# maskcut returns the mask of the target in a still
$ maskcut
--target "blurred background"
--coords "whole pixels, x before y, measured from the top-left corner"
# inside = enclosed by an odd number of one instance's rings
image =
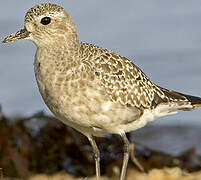
[[[81,1],[70,0],[66,1],[26,0],[18,0],[15,4],[12,0],[1,1],[0,12],[0,42],[8,35],[15,32],[23,27],[24,16],[28,9],[37,4],[48,2],[60,4],[71,14],[78,28],[80,40],[86,42],[92,43],[105,48],[109,49],[130,59],[144,71],[150,78],[155,83],[163,87],[185,93],[194,95],[201,96],[201,0],[196,0],[192,1],[186,0],[171,0],[167,1],[155,0],[142,0],[110,1],[106,0],[96,1],[87,0]],[[17,41],[16,43],[0,44],[0,103],[2,106],[4,114],[11,117],[18,116],[29,116],[38,111],[43,110],[47,113],[50,114],[41,97],[38,90],[34,75],[33,64],[36,47],[32,42],[26,41]],[[169,153],[177,153],[192,147],[197,147],[197,152],[201,154],[201,135],[200,131],[201,123],[201,109],[191,112],[179,112],[177,115],[165,117],[151,123],[143,129],[136,131],[133,135],[134,140],[153,148],[165,151]]]

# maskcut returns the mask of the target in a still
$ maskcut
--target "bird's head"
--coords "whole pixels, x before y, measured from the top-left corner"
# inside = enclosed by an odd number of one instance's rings
[[[24,28],[17,32],[12,34],[5,38],[3,42],[5,43],[9,42],[13,42],[20,39],[27,39],[32,41],[38,46],[45,46],[57,43],[59,46],[59,43],[67,41],[72,41],[76,42],[78,41],[78,37],[76,28],[74,23],[71,17],[65,10],[65,9],[55,4],[43,4],[32,7],[26,14]]]

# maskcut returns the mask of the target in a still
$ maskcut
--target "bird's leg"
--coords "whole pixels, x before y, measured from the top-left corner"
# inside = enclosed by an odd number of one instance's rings
[[[123,141],[124,146],[123,144],[124,155],[123,160],[123,165],[122,167],[120,180],[125,180],[126,173],[128,161],[129,160],[129,156],[130,144],[127,138],[125,133],[122,133],[120,134]]]
[[[134,143],[132,143],[131,145],[130,143],[130,147],[131,159],[139,169],[143,172],[144,172],[144,168],[136,158],[135,155],[134,151],[135,147]]]
[[[93,149],[94,155],[96,166],[96,176],[97,180],[101,179],[100,178],[100,153],[95,141],[93,137],[92,136],[88,136],[88,138],[91,144]]]

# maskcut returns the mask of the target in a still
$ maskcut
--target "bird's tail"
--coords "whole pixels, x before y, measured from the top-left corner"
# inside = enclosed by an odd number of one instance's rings
[[[169,102],[178,103],[182,103],[180,104],[187,103],[189,105],[191,105],[191,109],[190,107],[186,108],[184,107],[186,106],[182,106],[185,108],[182,109],[181,107],[181,110],[190,110],[198,108],[196,107],[201,107],[201,98],[199,97],[183,94],[175,91],[164,89],[166,88],[162,88],[162,90],[164,94],[169,100]]]
[[[187,99],[191,104],[194,108],[196,108],[200,106],[201,108],[201,98],[199,97],[188,95],[179,93],[182,95],[187,98]]]

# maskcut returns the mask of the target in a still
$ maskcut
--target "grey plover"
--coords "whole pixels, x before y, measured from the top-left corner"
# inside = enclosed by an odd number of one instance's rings
[[[53,4],[41,4],[30,9],[25,16],[25,25],[23,29],[5,38],[4,43],[15,41],[21,39],[27,39],[33,41],[37,46],[36,56],[34,65],[35,69],[35,74],[40,92],[46,104],[57,118],[85,135],[89,139],[94,151],[96,166],[96,175],[98,180],[100,176],[100,168],[99,164],[100,158],[99,151],[93,137],[96,136],[102,136],[108,133],[119,134],[123,141],[124,145],[124,156],[120,179],[125,180],[127,165],[129,157],[129,141],[124,133],[143,127],[149,122],[163,116],[176,113],[177,110],[192,110],[201,105],[201,98],[187,95],[160,87],[149,80],[149,79],[132,61],[113,52],[88,43],[84,43],[79,41],[76,27],[70,15],[60,6]]]

